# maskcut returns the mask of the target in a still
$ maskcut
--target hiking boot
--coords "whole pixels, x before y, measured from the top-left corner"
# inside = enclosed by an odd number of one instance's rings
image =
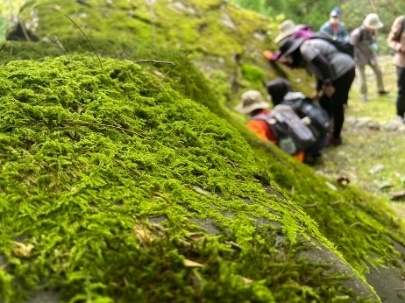
[[[319,163],[321,159],[321,155],[320,153],[312,154],[305,153],[303,163],[307,164],[308,165],[313,165]]]
[[[405,124],[405,119],[403,117],[399,116],[397,116],[396,121],[400,123]]]
[[[343,141],[342,143],[342,139],[340,136],[339,138],[329,137],[327,142],[326,147],[333,147],[337,146],[342,145]]]
[[[382,96],[389,94],[389,91],[381,90],[383,91],[378,91],[378,93],[381,97]]]

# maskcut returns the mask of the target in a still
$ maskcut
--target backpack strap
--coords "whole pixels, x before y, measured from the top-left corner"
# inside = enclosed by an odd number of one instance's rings
[[[363,41],[365,33],[365,30],[362,26],[359,31],[359,37],[358,41],[361,42]]]

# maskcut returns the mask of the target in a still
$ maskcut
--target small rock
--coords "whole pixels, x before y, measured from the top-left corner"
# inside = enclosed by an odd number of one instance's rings
[[[381,190],[394,186],[393,185],[390,181],[386,181],[384,182],[383,182],[378,185],[378,189]]]
[[[348,125],[355,125],[357,123],[357,119],[354,117],[349,117],[345,119],[345,123]]]
[[[368,128],[370,123],[374,122],[373,121],[373,119],[369,117],[362,117],[357,120],[356,126],[360,128]]]
[[[382,129],[385,131],[397,131],[400,125],[397,121],[390,121],[382,125]]]
[[[377,121],[373,120],[374,121],[370,121],[368,124],[368,128],[372,130],[380,130],[381,128],[380,122],[379,124]]]
[[[378,164],[376,165],[368,171],[369,173],[373,175],[380,171],[384,169],[384,165],[382,164]]]

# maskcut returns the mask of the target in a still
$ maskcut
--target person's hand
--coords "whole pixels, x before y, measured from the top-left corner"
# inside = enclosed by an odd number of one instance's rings
[[[269,50],[264,50],[262,53],[264,57],[268,60],[270,60],[273,56],[273,52],[272,52]]]
[[[332,97],[335,92],[335,87],[332,85],[327,85],[323,86],[323,91],[328,98]]]

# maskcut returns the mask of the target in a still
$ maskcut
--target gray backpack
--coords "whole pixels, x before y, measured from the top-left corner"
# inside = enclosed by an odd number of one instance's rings
[[[271,110],[270,114],[259,114],[251,118],[254,120],[265,120],[278,141],[278,146],[285,152],[292,155],[304,150],[314,144],[317,140],[310,128],[304,124],[298,115],[296,114],[291,106],[283,104],[279,104]]]

